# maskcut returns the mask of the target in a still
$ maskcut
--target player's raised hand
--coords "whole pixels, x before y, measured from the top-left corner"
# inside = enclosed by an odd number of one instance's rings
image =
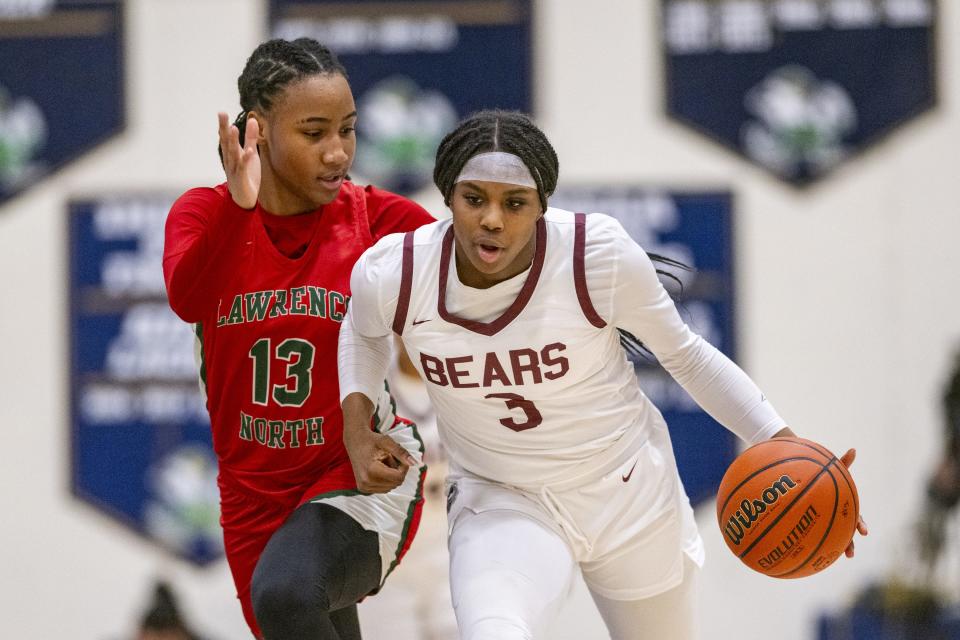
[[[236,125],[230,123],[227,113],[218,112],[220,148],[229,191],[234,201],[242,208],[251,209],[256,206],[261,180],[261,166],[257,146],[257,140],[259,136],[259,125],[256,118],[247,117],[243,147],[239,142],[239,131]]]
[[[840,458],[840,461],[845,467],[850,468],[856,457],[856,450],[851,448]],[[868,535],[868,529],[862,517],[858,515],[857,530],[862,536]],[[845,551],[845,556],[849,558],[854,557],[854,543],[852,540]]]

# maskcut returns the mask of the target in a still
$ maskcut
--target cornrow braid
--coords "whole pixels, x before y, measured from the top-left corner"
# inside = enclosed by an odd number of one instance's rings
[[[559,170],[559,160],[551,144],[541,130],[525,114],[515,111],[489,110],[479,112],[467,118],[441,141],[437,151],[434,173],[434,182],[444,197],[445,203],[449,206],[456,178],[468,160],[479,153],[498,151],[511,153],[519,157],[528,168],[535,181],[543,210],[547,210],[547,200],[556,189]]]
[[[292,41],[275,39],[260,44],[249,57],[237,82],[239,92],[241,111],[234,121],[239,130],[241,147],[244,143],[247,116],[251,110],[269,111],[276,97],[289,85],[310,76],[338,74],[347,79],[347,72],[334,53],[314,39],[300,38]]]

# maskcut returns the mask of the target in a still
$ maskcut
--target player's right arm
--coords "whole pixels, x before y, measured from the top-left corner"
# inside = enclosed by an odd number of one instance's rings
[[[226,113],[219,113],[220,144],[227,181],[227,189],[192,189],[181,196],[173,205],[166,221],[163,263],[164,276],[171,308],[186,322],[201,321],[218,301],[218,285],[236,267],[220,258],[226,245],[238,236],[238,232],[247,221],[251,209],[256,205],[260,182],[260,163],[256,145],[259,129],[255,118],[248,119],[245,132],[245,145],[240,147],[238,127],[228,124]]]
[[[364,253],[354,267],[351,278],[351,301],[341,326],[338,353],[338,367],[343,424],[343,438],[359,489],[369,493],[388,492],[401,484],[409,467],[418,464],[392,437],[372,431],[370,426],[374,408],[385,378],[392,354],[391,341],[391,322],[399,291],[402,234],[395,234],[385,238]]]
[[[196,188],[185,192],[172,206],[166,221],[163,263],[163,270],[169,304],[176,314],[186,322],[197,322],[206,318],[217,305],[220,292],[219,286],[236,266],[223,258],[228,244],[236,240],[251,213],[239,207],[222,188]]]

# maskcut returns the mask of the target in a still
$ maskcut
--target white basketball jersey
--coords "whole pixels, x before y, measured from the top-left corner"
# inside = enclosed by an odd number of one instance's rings
[[[587,290],[583,259],[587,216],[550,208],[538,224],[535,256],[519,294],[509,307],[485,323],[459,316],[449,298],[453,283],[462,293],[457,302],[469,306],[472,295],[482,311],[483,295],[495,295],[494,289],[470,290],[457,281],[452,223],[447,220],[422,227],[404,238],[402,279],[393,329],[399,335],[424,380],[438,416],[438,425],[453,462],[480,476],[518,487],[563,486],[609,470],[651,435],[650,430],[664,424],[661,415],[639,389],[632,364],[625,357],[616,327],[607,324],[594,309]]]

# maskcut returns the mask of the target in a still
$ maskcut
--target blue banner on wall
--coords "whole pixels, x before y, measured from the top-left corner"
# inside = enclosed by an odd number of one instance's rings
[[[936,0],[663,0],[663,40],[665,49],[667,113],[739,153],[783,179],[797,185],[808,184],[912,118],[931,108],[935,102],[936,82],[934,29],[936,20]]]
[[[682,291],[667,278],[662,279],[677,303],[682,317],[692,329],[728,356],[735,359],[735,331],[732,233],[732,197],[726,192],[695,193],[628,187],[586,186],[560,189],[551,199],[551,205],[573,211],[606,213],[618,219],[634,240],[647,251],[680,261],[693,269],[688,272],[676,268],[660,267],[681,279]],[[652,355],[632,356],[641,389],[660,410],[668,424],[680,472],[689,497],[694,505],[715,498],[721,478],[737,453],[737,438],[707,415],[656,361]]]
[[[358,107],[358,147],[353,172],[363,180],[408,195],[431,183],[435,152],[440,140],[461,118],[486,107],[531,111],[531,9],[529,0],[430,0],[379,1],[271,0],[271,35],[283,38],[311,37],[334,50],[347,69]]]
[[[0,102],[0,204],[120,131],[124,125],[123,31],[122,4],[119,0],[19,0],[0,3]]]
[[[163,196],[125,196],[72,202],[69,206],[69,285],[72,488],[76,496],[182,557],[202,565],[222,556],[216,459],[212,449],[209,419],[198,381],[192,330],[169,310],[160,267],[166,215],[174,198]]]

